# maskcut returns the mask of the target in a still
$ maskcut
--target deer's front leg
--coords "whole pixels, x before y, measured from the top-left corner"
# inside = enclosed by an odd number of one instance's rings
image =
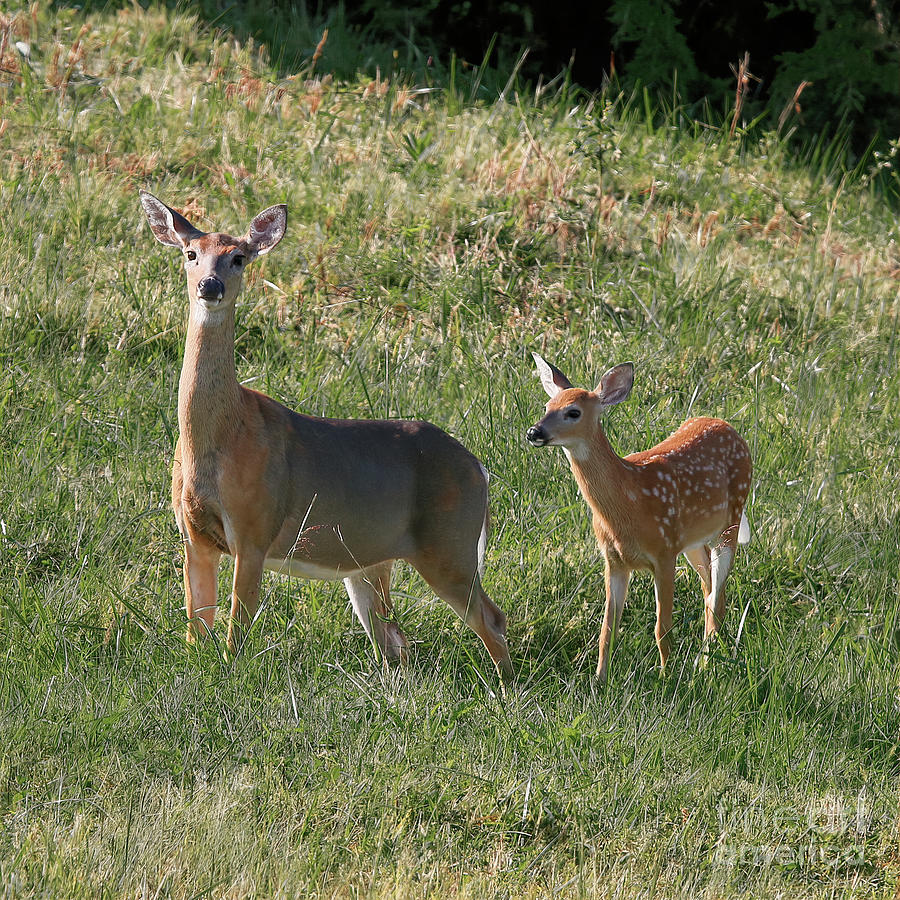
[[[230,622],[227,637],[227,648],[232,653],[236,653],[249,625],[253,620],[257,612],[265,554],[250,550],[246,552],[238,552],[235,556],[235,563]]]
[[[599,657],[596,675],[601,682],[606,682],[609,657],[615,639],[615,635],[624,607],[630,573],[629,569],[612,562],[607,557],[605,568],[606,601],[604,615],[599,644]]]
[[[670,633],[672,629],[675,567],[675,557],[660,560],[654,573],[657,613],[656,638],[660,656],[661,668],[664,672],[670,649]]]
[[[186,604],[186,612],[188,621],[187,641],[192,644],[199,638],[204,638],[212,631],[217,604],[217,572],[221,553],[213,547],[184,538],[184,577]]]

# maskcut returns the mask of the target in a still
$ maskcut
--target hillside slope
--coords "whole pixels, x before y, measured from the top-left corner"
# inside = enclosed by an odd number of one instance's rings
[[[648,111],[628,98],[587,97],[563,84],[483,100],[476,71],[446,86],[417,86],[386,78],[338,84],[312,68],[280,79],[263,51],[181,13],[135,7],[84,17],[69,8],[12,8],[0,20],[0,674],[0,885],[5,896],[104,897],[892,897],[897,887],[898,656],[900,376],[897,361],[899,255],[893,213],[861,172],[847,177],[825,153],[801,163],[774,136],[737,134]],[[167,502],[186,302],[178,258],[153,240],[136,198],[143,186],[206,227],[236,231],[270,203],[289,204],[287,238],[252,271],[238,310],[238,376],[305,413],[429,418],[466,443],[491,470],[493,528],[484,583],[508,615],[518,683],[503,693],[481,647],[408,569],[394,583],[399,620],[416,645],[411,671],[380,671],[338,585],[266,577],[264,609],[243,656],[226,663],[219,641],[185,651],[179,539]],[[606,688],[593,683],[604,577],[586,512],[561,453],[530,450],[523,437],[545,404],[530,358],[535,348],[589,386],[613,362],[635,361],[633,398],[609,413],[610,440],[623,455],[661,440],[690,414],[725,416],[749,440],[756,468],[749,512],[753,535],[731,577],[727,637],[701,672],[702,600],[693,571],[678,569],[676,632],[669,676],[657,675],[652,581],[636,576]]]

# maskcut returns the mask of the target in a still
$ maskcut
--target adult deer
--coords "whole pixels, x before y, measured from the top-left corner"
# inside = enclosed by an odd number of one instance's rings
[[[541,382],[550,399],[544,417],[527,431],[527,440],[535,446],[559,445],[565,451],[580,491],[592,511],[594,532],[605,559],[606,604],[600,639],[597,677],[605,681],[611,645],[622,613],[631,572],[636,569],[651,569],[655,580],[657,614],[656,637],[663,670],[669,656],[676,557],[683,552],[700,577],[705,601],[705,638],[707,642],[716,634],[725,616],[725,582],[733,562],[736,544],[749,542],[749,528],[743,511],[750,486],[752,467],[748,446],[734,428],[722,420],[702,417],[689,419],[667,439],[648,450],[621,458],[612,450],[600,421],[605,409],[626,399],[633,389],[633,364],[625,362],[606,371],[595,391],[574,388],[563,373],[533,352]]]
[[[245,236],[204,232],[144,190],[139,197],[151,228],[159,242],[180,249],[184,257],[191,310],[178,395],[179,436],[173,466],[172,503],[184,546],[184,574],[189,642],[212,629],[217,605],[217,568],[222,553],[235,557],[227,648],[235,653],[243,633],[257,613],[263,569],[314,579],[343,579],[356,614],[373,644],[386,658],[406,658],[406,637],[391,618],[390,577],[394,560],[406,559],[481,639],[504,677],[513,672],[505,637],[506,617],[484,592],[479,578],[487,534],[487,472],[460,443],[435,426],[425,422],[327,419],[298,414],[265,395],[240,385],[235,375],[234,344],[235,302],[246,266],[278,244],[287,229],[286,206],[271,206],[253,219]]]

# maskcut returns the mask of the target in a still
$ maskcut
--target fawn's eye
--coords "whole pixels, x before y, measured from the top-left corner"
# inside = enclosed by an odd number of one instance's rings
[[[232,260],[232,264],[236,267],[242,267],[245,262],[245,256],[239,254],[234,256]]]
[[[564,414],[564,418],[572,420],[576,420],[580,418],[581,415],[581,411],[575,408],[567,410]]]
[[[197,258],[197,254],[195,250],[187,250],[185,255],[189,261],[195,261]]]

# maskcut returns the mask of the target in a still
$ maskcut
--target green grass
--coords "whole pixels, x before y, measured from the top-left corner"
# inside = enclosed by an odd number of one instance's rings
[[[425,93],[397,80],[283,78],[265,56],[184,14],[135,8],[83,17],[69,9],[8,12],[0,92],[0,743],[0,891],[4,897],[895,897],[900,869],[896,807],[900,754],[898,577],[900,573],[898,306],[895,213],[862,173],[848,178],[826,153],[801,161],[769,135],[727,136],[669,113],[661,125],[625,99],[587,98],[560,82],[540,94],[474,102],[474,84]],[[253,269],[238,311],[238,375],[303,412],[429,418],[463,440],[491,469],[493,520],[485,586],[508,615],[517,682],[503,693],[481,645],[407,568],[394,581],[399,620],[416,647],[408,671],[380,671],[338,585],[265,577],[263,613],[242,656],[226,663],[220,641],[186,649],[178,537],[167,501],[186,301],[177,259],[153,240],[136,199],[144,186],[207,227],[235,230],[270,203],[289,204],[287,239]],[[678,569],[675,638],[668,678],[657,675],[651,579],[635,577],[607,686],[594,683],[603,576],[586,509],[560,454],[530,450],[522,437],[545,403],[529,357],[536,348],[585,385],[616,361],[636,361],[634,397],[609,414],[610,438],[622,454],[652,445],[690,414],[724,415],[748,438],[755,460],[750,543],[731,576],[728,636],[708,670],[698,671],[703,609],[694,573]]]

